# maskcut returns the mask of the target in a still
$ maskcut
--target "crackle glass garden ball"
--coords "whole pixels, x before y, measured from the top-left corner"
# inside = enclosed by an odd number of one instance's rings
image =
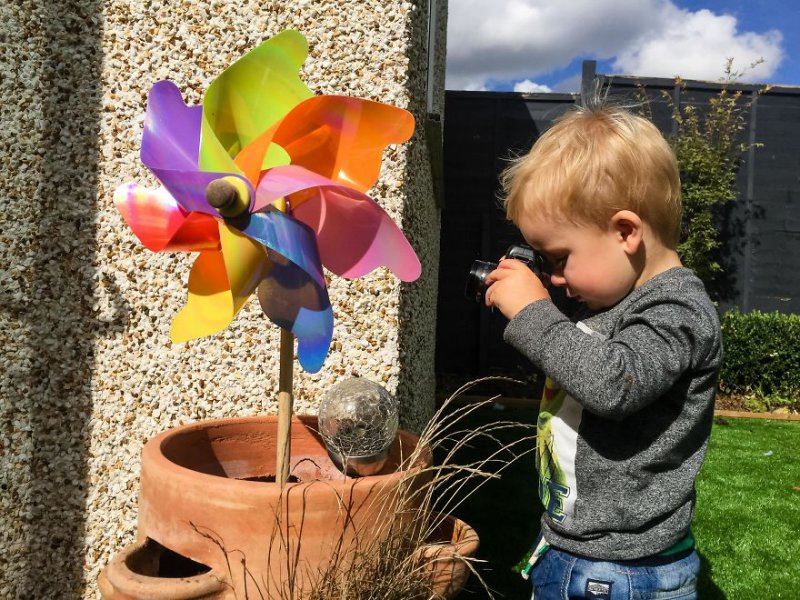
[[[348,474],[361,476],[374,474],[382,469],[398,430],[398,409],[396,399],[381,385],[363,378],[350,378],[334,385],[325,394],[319,407],[319,428],[329,454],[339,468]]]

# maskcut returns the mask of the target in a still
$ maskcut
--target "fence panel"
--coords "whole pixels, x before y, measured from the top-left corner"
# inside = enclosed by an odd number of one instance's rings
[[[506,221],[498,200],[498,176],[510,158],[525,152],[559,115],[572,108],[577,98],[566,94],[531,94],[447,91],[444,132],[445,203],[442,218],[437,334],[437,372],[474,376],[495,373],[518,375],[529,371],[531,365],[502,342],[503,317],[465,299],[464,286],[469,268],[475,259],[496,261],[510,244],[522,241],[517,229]],[[756,99],[741,141],[759,143],[744,154],[737,176],[738,198],[720,212],[719,223],[724,243],[722,258],[727,273],[717,294],[721,311],[735,306],[744,311],[755,310],[800,313],[800,102],[800,88],[774,88]],[[690,81],[682,91],[671,80],[600,76],[610,88],[609,95],[629,105],[641,101],[642,90],[648,99],[652,119],[667,137],[675,133],[670,104],[664,94],[683,105],[690,102],[704,109],[721,85]],[[755,92],[754,86],[738,86],[746,96]]]

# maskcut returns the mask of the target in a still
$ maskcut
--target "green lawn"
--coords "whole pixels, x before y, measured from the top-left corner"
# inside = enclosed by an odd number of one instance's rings
[[[709,452],[698,483],[698,502],[694,531],[703,565],[699,594],[700,600],[800,599],[800,491],[792,489],[800,486],[800,422],[729,419],[714,425]],[[528,585],[512,570],[536,535],[541,509],[538,502],[533,457],[529,456],[515,464],[498,479],[491,481],[454,512],[475,527],[482,541],[478,557],[484,561],[479,570],[498,598],[528,600],[530,593]],[[474,425],[500,419],[534,423],[536,416],[532,410],[481,410],[463,424]],[[486,597],[473,577],[459,600],[479,599]],[[478,458],[494,448],[473,446],[458,457],[466,460]],[[509,441],[520,432],[505,432],[500,441]]]
[[[800,599],[800,489],[800,454],[800,422],[768,421],[749,419],[718,420],[713,429],[709,452],[698,482],[698,500],[694,531],[704,568],[699,596],[704,600],[728,599],[733,600],[757,598],[774,599]]]

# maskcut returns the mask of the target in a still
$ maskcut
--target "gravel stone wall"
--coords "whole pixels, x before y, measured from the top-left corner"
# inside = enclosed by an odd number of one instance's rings
[[[300,76],[317,93],[354,95],[406,107],[417,117],[417,132],[408,144],[387,150],[380,180],[370,193],[404,229],[423,263],[420,281],[403,285],[384,268],[353,282],[332,276],[329,289],[336,321],[333,346],[322,371],[312,375],[295,366],[295,405],[297,413],[315,413],[322,391],[341,378],[359,374],[379,382],[400,397],[402,426],[419,431],[433,411],[433,369],[439,225],[424,128],[427,66],[428,1],[340,0],[247,1],[97,0],[46,2],[19,0],[0,3],[0,308],[0,598],[95,598],[97,573],[135,534],[140,449],[144,441],[165,428],[199,419],[276,412],[277,404],[279,331],[261,314],[255,297],[222,334],[180,345],[169,342],[169,322],[184,303],[192,255],[151,253],[142,247],[114,210],[111,197],[116,185],[133,180],[156,185],[138,158],[147,91],[154,82],[166,78],[176,82],[188,103],[196,105],[214,77],[239,56],[282,29],[295,28],[307,37],[311,52]],[[443,111],[445,1],[439,1],[435,111]]]

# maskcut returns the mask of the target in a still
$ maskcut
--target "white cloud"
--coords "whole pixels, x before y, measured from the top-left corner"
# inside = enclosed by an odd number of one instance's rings
[[[565,2],[545,0],[450,0],[448,22],[448,58],[447,87],[460,89],[464,81],[531,78],[566,66],[577,56],[588,55],[603,59],[615,56],[620,47],[625,47],[641,36],[643,24],[650,23],[653,12],[663,0],[614,0],[613,4],[608,0],[572,0]]]
[[[552,89],[546,85],[539,84],[534,82],[529,79],[525,79],[514,84],[513,89],[514,92],[532,93],[548,93],[552,91]]]
[[[574,59],[589,58],[612,61],[615,72],[632,75],[673,77],[677,73],[686,78],[717,80],[721,76],[725,59],[732,56],[740,68],[761,57],[767,61],[748,74],[748,80],[765,80],[777,69],[783,57],[781,33],[774,30],[763,33],[740,31],[735,17],[715,14],[707,10],[692,11],[680,9],[669,0],[570,0],[564,3],[548,0],[449,0],[447,89],[481,88],[489,81],[534,80],[568,66]],[[563,82],[552,87],[564,89]],[[567,73],[565,82],[573,79]]]
[[[643,76],[670,77],[678,75],[686,79],[720,80],[726,59],[734,58],[734,70],[745,70],[742,81],[764,81],[774,73],[782,59],[782,37],[779,31],[772,30],[762,34],[738,31],[736,18],[729,15],[717,15],[707,10],[692,12],[668,4],[661,12],[661,26],[658,31],[620,52],[613,65],[618,72]],[[751,69],[746,67],[763,58],[764,62]]]
[[[455,89],[460,89],[468,91],[488,91],[489,88],[486,86],[486,82],[484,79],[477,77],[479,78],[465,79],[462,82],[461,87]]]

